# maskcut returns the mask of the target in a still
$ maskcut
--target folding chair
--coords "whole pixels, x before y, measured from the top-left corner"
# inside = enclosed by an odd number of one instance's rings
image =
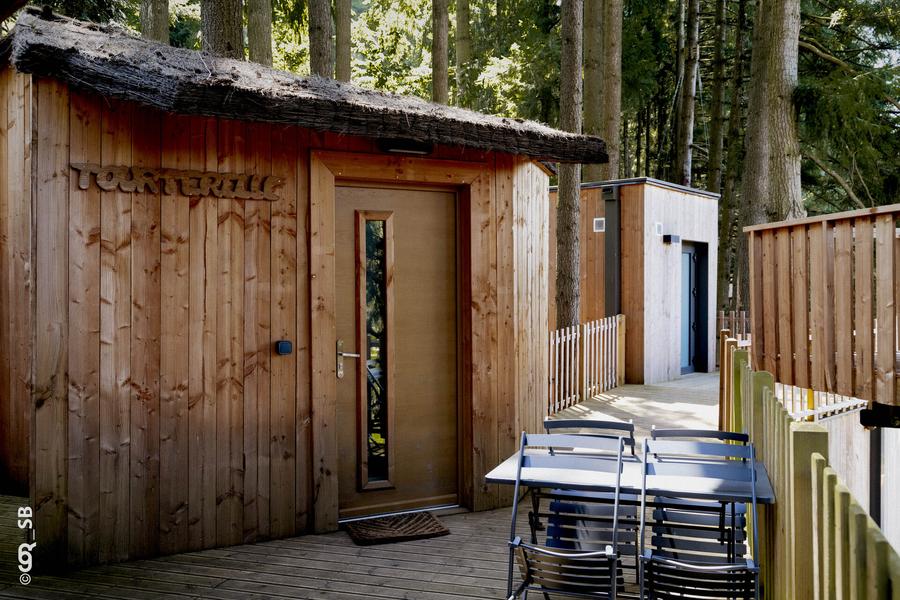
[[[693,441],[645,440],[643,451],[644,461],[642,481],[641,520],[639,537],[641,549],[640,564],[641,597],[649,600],[690,599],[697,598],[758,599],[758,568],[751,558],[745,558],[746,550],[744,528],[746,520],[735,521],[730,533],[722,521],[721,513],[717,515],[710,509],[719,510],[712,504],[678,497],[675,491],[668,497],[655,499],[650,544],[652,548],[646,549],[646,535],[647,475],[659,475],[675,477],[708,477],[746,482],[750,486],[754,553],[758,547],[756,508],[755,454],[753,446]]]
[[[604,517],[597,522],[573,505],[557,505],[559,520],[550,524],[545,545],[524,542],[516,533],[518,502],[513,505],[509,547],[508,598],[527,597],[529,591],[593,598],[614,599],[619,587],[619,497],[622,470],[623,440],[618,438],[555,434],[532,434],[522,433],[514,496],[518,500],[522,481],[523,469],[574,469],[615,473],[611,523]],[[517,560],[522,580],[517,588],[513,590],[513,570]],[[596,537],[598,531],[603,531],[602,540]]]
[[[743,530],[746,524],[746,504],[738,502],[714,502],[700,500],[672,499],[669,504],[670,510],[665,510],[663,498],[657,498],[656,506],[659,507],[654,512],[654,517],[676,523],[680,521],[697,524],[697,520],[708,524],[712,516],[690,515],[702,511],[718,512],[721,527],[725,529],[725,533],[736,532],[733,541],[737,543],[742,541]],[[749,434],[714,430],[674,428],[658,429],[654,426],[651,430],[651,439],[656,440],[663,439],[672,440],[699,441],[730,442],[746,446],[749,442]]]
[[[584,419],[559,419],[545,418],[544,427],[547,433],[564,433],[575,435],[617,439],[621,437],[624,445],[630,448],[631,455],[635,457],[635,442],[633,421],[626,422]],[[595,503],[599,507],[592,510],[592,516],[598,518],[605,515],[607,519],[611,519],[612,514],[613,494],[605,492],[589,492],[555,489],[546,491],[533,488],[530,492],[533,507],[529,513],[529,523],[531,530],[531,541],[536,543],[539,531],[544,529],[541,519],[549,517],[548,513],[541,513],[541,503],[542,499],[557,500],[566,500]],[[636,533],[638,525],[637,516],[637,508],[638,498],[636,494],[625,494],[620,497],[620,530],[624,528],[632,530]],[[627,565],[636,569],[637,550],[635,545],[634,550],[635,560]]]

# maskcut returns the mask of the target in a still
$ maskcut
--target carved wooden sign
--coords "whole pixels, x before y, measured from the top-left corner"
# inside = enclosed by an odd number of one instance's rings
[[[80,189],[88,189],[93,180],[101,190],[108,191],[118,189],[124,192],[137,192],[162,193],[166,195],[203,196],[213,196],[220,198],[276,201],[281,198],[275,191],[285,183],[284,178],[272,175],[250,175],[234,173],[221,173],[200,171],[119,166],[103,166],[87,163],[72,163],[71,167],[78,172],[78,184]]]

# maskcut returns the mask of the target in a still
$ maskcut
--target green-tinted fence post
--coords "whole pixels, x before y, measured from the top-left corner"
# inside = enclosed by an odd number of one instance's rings
[[[750,402],[751,406],[750,433],[759,458],[765,464],[771,475],[772,458],[768,451],[770,438],[773,433],[768,427],[768,407],[764,400],[766,393],[774,391],[774,378],[770,372],[752,372],[751,377],[752,381]],[[759,519],[758,530],[760,547],[758,553],[754,555],[761,569],[761,584],[765,597],[774,597],[774,581],[775,563],[772,559],[772,546],[774,539],[772,535],[774,510],[773,506],[765,505],[759,507]]]
[[[879,528],[872,519],[868,517],[867,522],[868,531],[867,536],[867,548],[866,552],[867,562],[867,598],[872,599],[887,598],[889,586],[889,557],[891,550],[890,545]],[[900,589],[895,589],[895,593],[900,593]]]
[[[850,586],[849,600],[866,600],[866,580],[867,550],[866,535],[868,527],[868,515],[851,496],[849,508],[849,535],[850,539],[849,550]]]
[[[823,474],[823,560],[821,564],[823,575],[823,594],[819,597],[823,600],[836,600],[837,596],[836,577],[837,551],[836,546],[837,522],[835,500],[836,496],[837,476],[835,471],[830,467],[825,467]]]
[[[812,495],[813,543],[812,547],[813,557],[814,598],[819,599],[825,598],[825,576],[824,572],[825,548],[824,523],[825,515],[824,505],[825,501],[824,484],[824,472],[827,465],[827,459],[821,454],[815,451],[811,458],[811,485]]]
[[[791,504],[788,536],[791,546],[792,585],[793,591],[792,597],[799,600],[814,597],[815,588],[813,520],[815,513],[813,509],[813,482],[812,457],[815,452],[827,460],[828,452],[828,431],[816,423],[794,422],[790,424],[790,441],[789,472]]]
[[[835,489],[834,509],[835,523],[834,546],[835,552],[834,556],[836,597],[842,600],[850,599],[850,560],[849,556],[850,538],[849,525],[851,494],[846,486],[839,482]]]
[[[749,353],[745,350],[735,350],[733,356],[733,369],[732,384],[734,392],[733,395],[733,414],[732,419],[733,431],[738,432],[744,432],[746,425],[743,420],[744,412],[744,405],[745,399],[743,395],[745,387],[742,382],[746,367],[749,362]]]
[[[892,592],[891,600],[900,600],[900,555],[895,552],[891,552],[889,558],[889,569]]]

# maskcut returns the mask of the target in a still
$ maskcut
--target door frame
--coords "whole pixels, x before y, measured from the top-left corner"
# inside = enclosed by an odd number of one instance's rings
[[[679,364],[680,374],[685,374],[708,371],[708,274],[708,242],[683,241],[680,254],[689,253],[693,256],[693,274],[696,290],[694,317],[696,321],[696,325],[693,335],[695,348],[693,365],[686,369]],[[684,286],[684,274],[682,270],[681,277],[681,285]],[[682,319],[684,314],[684,308],[682,305],[681,310]]]
[[[484,343],[473,329],[473,318],[481,315],[482,308],[472,301],[473,290],[489,282],[491,265],[488,259],[491,236],[483,217],[493,208],[493,171],[491,163],[319,150],[310,152],[310,202],[309,206],[311,375],[311,456],[313,500],[313,528],[315,532],[333,531],[338,528],[339,494],[336,395],[335,246],[335,186],[342,182],[386,184],[421,184],[455,189],[457,193],[458,279],[460,350],[458,361],[461,375],[458,396],[459,499],[462,506],[474,506],[473,438],[480,432],[474,431],[472,415],[487,409],[495,400],[490,381],[486,381],[476,357]],[[472,393],[476,389],[484,389],[486,393]]]

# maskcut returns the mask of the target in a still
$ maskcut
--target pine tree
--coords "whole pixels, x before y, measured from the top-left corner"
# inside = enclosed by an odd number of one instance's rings
[[[448,0],[432,0],[432,101],[447,105],[449,99],[448,66],[449,57],[448,48],[448,31],[449,27]]]
[[[272,0],[247,0],[247,27],[249,60],[267,66],[272,66]]]
[[[351,0],[335,0],[334,4],[335,32],[335,75],[337,80],[344,81],[350,81],[351,77],[351,37],[352,15],[352,5]]]
[[[203,50],[219,56],[240,59],[244,59],[244,52],[242,34],[242,5],[241,0],[201,0],[201,12],[202,44]]]
[[[169,13],[168,0],[141,0],[140,5],[140,15],[141,31],[142,37],[156,41],[165,44],[169,45]]]
[[[580,317],[580,164],[560,164],[557,215],[557,275],[556,290],[557,328],[579,324]],[[561,9],[560,123],[561,129],[577,133],[582,132],[582,54],[583,8],[582,0],[562,0]]]
[[[312,74],[330,78],[334,77],[335,68],[334,47],[334,25],[332,17],[331,4],[330,0],[309,0],[308,6],[309,16],[310,62],[310,70]]]

